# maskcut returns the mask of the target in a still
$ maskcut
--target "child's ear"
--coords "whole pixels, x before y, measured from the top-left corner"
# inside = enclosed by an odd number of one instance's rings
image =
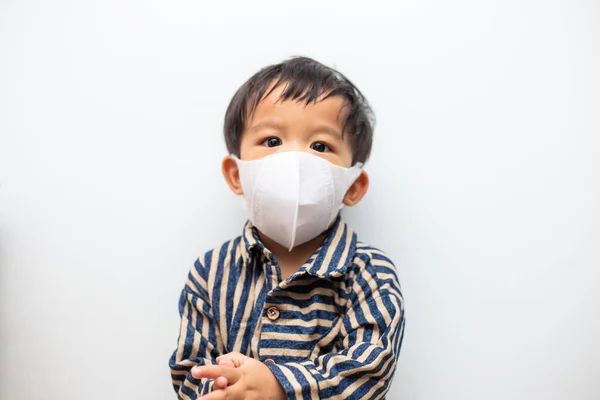
[[[348,190],[344,196],[343,203],[348,206],[353,206],[359,202],[363,198],[367,191],[369,186],[369,179],[368,175],[366,171],[362,170],[361,173]]]
[[[236,161],[230,156],[226,156],[223,160],[222,165],[222,172],[225,179],[228,185],[233,192],[238,195],[242,195],[243,193],[242,187],[240,182],[239,171]]]

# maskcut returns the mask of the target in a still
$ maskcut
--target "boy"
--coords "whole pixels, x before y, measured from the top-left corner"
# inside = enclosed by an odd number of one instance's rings
[[[362,167],[372,149],[373,117],[369,105],[357,88],[341,74],[309,58],[296,58],[264,68],[248,80],[235,94],[226,112],[224,131],[229,156],[225,157],[222,166],[223,175],[232,191],[243,198],[249,217],[242,235],[201,256],[191,269],[179,303],[181,325],[178,346],[170,360],[173,384],[179,399],[382,399],[389,389],[402,342],[404,326],[404,304],[395,268],[384,253],[357,240],[356,233],[338,216],[343,205],[352,206],[360,201],[368,189],[368,176]]]

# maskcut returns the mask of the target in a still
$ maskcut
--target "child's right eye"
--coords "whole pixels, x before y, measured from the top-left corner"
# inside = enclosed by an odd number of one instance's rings
[[[280,139],[276,137],[270,137],[263,141],[262,145],[269,147],[274,147],[279,146],[282,144]]]

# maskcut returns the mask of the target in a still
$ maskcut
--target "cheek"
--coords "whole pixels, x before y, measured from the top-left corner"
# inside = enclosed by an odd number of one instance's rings
[[[326,160],[336,165],[342,166],[345,167],[347,166],[344,161],[343,156],[342,158],[340,154],[337,154],[333,152],[329,152],[321,153],[312,151],[310,153]]]
[[[339,153],[340,165],[342,165],[346,167],[351,167],[352,165],[352,157],[353,159],[351,148],[350,150],[349,146],[344,146],[344,148]]]
[[[266,146],[249,146],[245,148],[241,146],[240,153],[240,159],[245,160],[253,160],[257,159],[262,158],[271,154],[273,154],[280,150],[280,147],[276,147],[270,148]]]
[[[251,160],[257,158],[255,155],[256,150],[256,146],[253,146],[253,145],[249,139],[243,136],[240,145],[240,153],[239,155],[240,159],[247,160]]]

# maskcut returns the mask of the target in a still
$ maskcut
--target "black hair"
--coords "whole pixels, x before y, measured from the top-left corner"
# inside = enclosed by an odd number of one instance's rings
[[[346,77],[337,71],[307,57],[296,57],[283,62],[263,68],[244,83],[237,91],[233,97],[226,111],[224,126],[224,135],[228,152],[239,157],[241,138],[245,128],[245,124],[252,115],[260,101],[278,87],[285,85],[279,100],[294,100],[298,102],[303,102],[307,105],[334,96],[344,96],[345,102],[343,109],[347,110],[342,133],[349,135],[353,159],[352,163],[367,161],[371,151],[374,125],[374,115],[372,109],[363,95]]]

